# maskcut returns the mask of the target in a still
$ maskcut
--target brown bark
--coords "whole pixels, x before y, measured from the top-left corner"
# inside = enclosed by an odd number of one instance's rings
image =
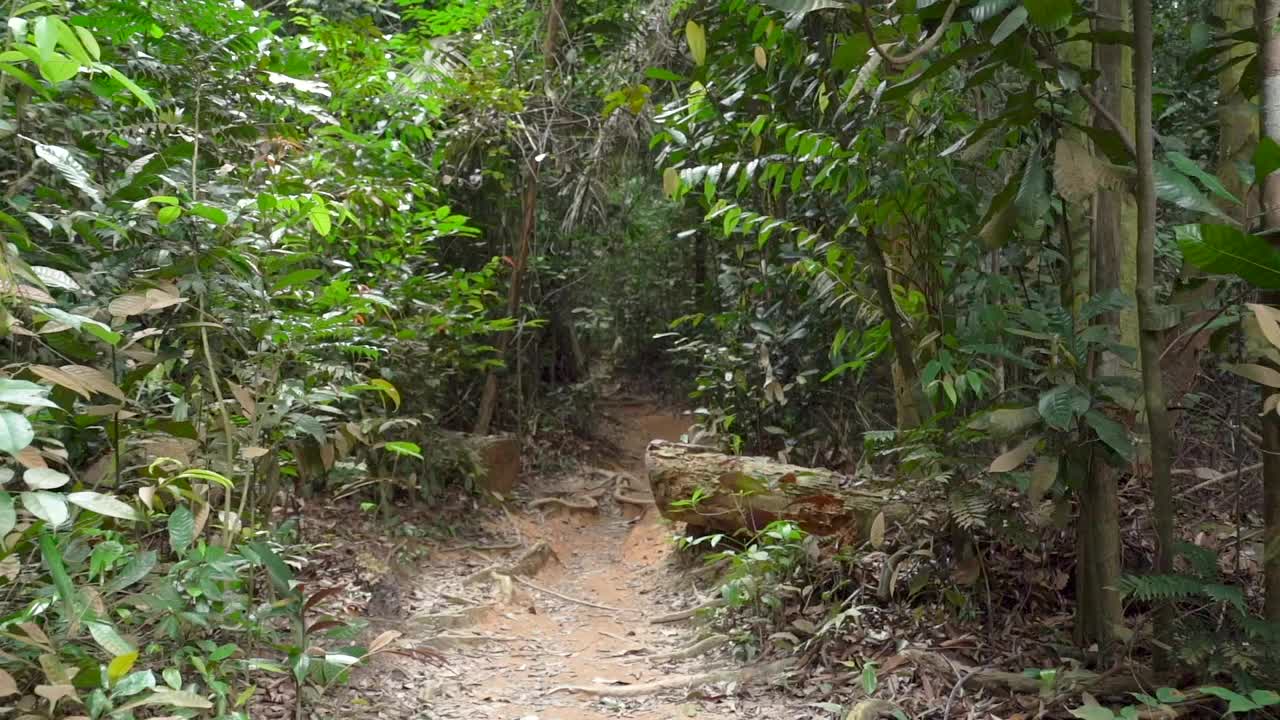
[[[1102,659],[1108,661],[1118,628],[1123,625],[1123,609],[1119,589],[1122,566],[1119,527],[1119,504],[1116,471],[1106,460],[1100,445],[1095,444],[1096,449],[1090,464],[1090,475],[1081,495],[1081,502],[1088,507],[1082,514],[1090,519],[1088,526],[1082,523],[1077,532],[1090,534],[1080,545],[1087,554],[1078,561],[1086,566],[1080,568],[1081,592],[1088,595],[1080,607],[1081,614],[1087,609],[1093,617],[1077,619],[1092,631],[1092,639],[1097,641]],[[1095,197],[1092,242],[1092,295],[1102,294],[1115,289],[1131,289],[1133,284],[1127,270],[1134,267],[1136,255],[1130,222],[1129,202],[1124,190],[1099,192]],[[1097,110],[1094,125],[1110,131],[1117,119],[1124,130],[1131,126],[1132,103],[1125,103],[1127,49],[1120,45],[1100,43],[1095,46],[1095,61],[1099,69]],[[1123,31],[1128,17],[1128,0],[1098,0],[1096,29],[1105,32]],[[1119,374],[1122,370],[1118,357],[1105,354],[1091,365],[1101,374]],[[1122,341],[1134,341],[1123,315],[1114,313],[1099,319],[1119,331]]]
[[[1138,225],[1137,280],[1138,309],[1141,331],[1140,344],[1144,394],[1150,443],[1153,507],[1153,520],[1156,536],[1155,575],[1169,575],[1173,569],[1175,519],[1171,476],[1172,464],[1172,439],[1160,361],[1163,345],[1163,333],[1159,326],[1155,286],[1155,252],[1157,203],[1154,170],[1154,132],[1152,112],[1153,54],[1153,31],[1151,0],[1134,0],[1134,19],[1136,44],[1134,60],[1135,116],[1136,120]],[[1164,602],[1158,609],[1155,622],[1157,639],[1168,644],[1173,618],[1173,605]]]
[[[865,539],[876,516],[883,511],[887,523],[903,521],[918,511],[887,487],[848,489],[849,478],[833,471],[789,465],[762,457],[729,456],[706,447],[654,440],[648,447],[645,461],[656,506],[665,518],[695,527],[728,533],[743,531],[756,533],[775,520],[790,520],[808,532],[820,535],[845,533],[857,539]],[[701,495],[697,503],[672,505]]]
[[[520,308],[523,282],[533,236],[537,201],[537,166],[531,164],[525,175],[525,188],[522,198],[522,221],[512,265],[511,281],[508,290],[507,317],[516,318]],[[480,403],[478,416],[473,432],[478,435],[488,434],[497,403],[498,379],[496,372],[491,370],[487,376]],[[507,331],[500,335],[495,346],[497,356],[505,359],[513,331]]]
[[[1263,422],[1263,485],[1265,604],[1265,617],[1272,622],[1280,621],[1280,417],[1274,411],[1265,415]],[[1256,16],[1262,74],[1262,132],[1269,138],[1280,141],[1280,34],[1275,33],[1275,25],[1280,16],[1280,0],[1258,0]],[[1275,173],[1257,180],[1262,183],[1262,201],[1265,228],[1270,229],[1280,227],[1280,174]],[[1266,291],[1261,301],[1271,305],[1280,304],[1280,291]]]
[[[913,345],[893,296],[883,252],[874,233],[868,233],[864,238],[871,265],[871,280],[883,312],[889,323],[895,357],[894,378],[898,409],[897,428],[902,429],[911,429],[919,426],[923,420],[932,416],[932,410],[923,389],[913,355]]]

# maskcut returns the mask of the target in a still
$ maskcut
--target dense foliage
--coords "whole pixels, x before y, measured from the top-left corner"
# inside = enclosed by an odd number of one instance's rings
[[[0,54],[1,338],[9,357],[0,377],[0,694],[22,717],[131,717],[157,706],[185,716],[247,717],[263,673],[292,676],[299,708],[377,652],[405,652],[384,635],[360,645],[356,626],[324,615],[324,594],[307,593],[287,558],[303,553],[290,518],[308,501],[355,502],[384,516],[468,481],[470,460],[449,449],[443,430],[505,430],[536,437],[592,433],[598,382],[616,367],[637,383],[690,394],[702,441],[802,464],[893,475],[938,497],[954,563],[978,562],[979,548],[1011,546],[1073,556],[1076,643],[1104,663],[1131,654],[1251,688],[1277,680],[1280,543],[1280,252],[1274,246],[1280,118],[1257,118],[1275,90],[1270,26],[1250,23],[1251,4],[1125,0],[685,1],[674,3],[310,0],[262,4],[200,0],[53,0],[9,6]],[[804,562],[814,545],[799,528],[776,524],[736,551],[724,590],[734,609],[769,606],[764,588],[794,579],[848,589]],[[1194,477],[1225,514],[1230,484],[1262,469],[1261,517],[1233,509],[1233,534],[1174,504],[1170,478]],[[952,577],[926,596],[951,611],[977,612]],[[1237,709],[1258,709],[1273,698],[1222,694]],[[1122,505],[1121,487],[1140,487],[1141,509]],[[753,624],[751,653],[769,643]]]

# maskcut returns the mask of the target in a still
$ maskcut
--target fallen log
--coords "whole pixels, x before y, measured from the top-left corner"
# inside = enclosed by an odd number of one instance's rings
[[[742,531],[757,532],[775,520],[790,520],[808,532],[819,535],[844,533],[859,541],[866,538],[877,515],[884,513],[887,524],[909,519],[914,509],[888,482],[880,486],[859,482],[834,471],[793,466],[762,457],[729,456],[707,447],[656,440],[647,447],[646,465],[655,502],[664,517],[698,528],[728,533]]]

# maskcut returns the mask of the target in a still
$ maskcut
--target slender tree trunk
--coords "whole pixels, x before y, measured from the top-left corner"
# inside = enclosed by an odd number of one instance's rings
[[[1119,506],[1116,471],[1104,458],[1105,450],[1095,444],[1094,456],[1089,463],[1089,477],[1081,496],[1087,508],[1082,514],[1091,521],[1077,530],[1090,536],[1080,545],[1089,555],[1079,560],[1089,565],[1081,573],[1090,583],[1081,591],[1092,595],[1086,605],[1093,616],[1085,621],[1100,649],[1100,661],[1109,662],[1117,631],[1123,624],[1123,610],[1119,588],[1122,565],[1119,526]],[[1132,200],[1124,191],[1100,191],[1095,197],[1092,242],[1092,294],[1105,293],[1116,289],[1132,292],[1135,284],[1136,232]],[[1132,128],[1133,103],[1127,99],[1125,84],[1130,78],[1130,53],[1123,45],[1099,43],[1094,48],[1099,72],[1098,93],[1100,104],[1126,128]],[[1096,29],[1105,32],[1124,31],[1128,16],[1129,0],[1098,0]],[[1136,344],[1136,323],[1125,314],[1115,313],[1099,319],[1119,331],[1122,342]],[[1125,370],[1116,356],[1106,352],[1091,365],[1099,374],[1110,375],[1119,374]],[[1111,128],[1105,120],[1095,118],[1095,125],[1110,132]]]
[[[1263,418],[1263,511],[1265,527],[1264,537],[1265,617],[1272,622],[1280,621],[1280,416],[1270,411]],[[1262,73],[1262,132],[1269,138],[1280,142],[1280,34],[1275,32],[1275,25],[1280,16],[1280,0],[1259,0],[1256,15]],[[1264,215],[1264,226],[1268,229],[1280,227],[1280,174],[1273,173],[1257,180],[1263,184],[1261,197]],[[1280,305],[1280,292],[1268,291],[1262,295],[1264,304]]]
[[[1136,44],[1134,60],[1135,116],[1136,120],[1138,227],[1139,232],[1137,257],[1138,307],[1141,330],[1141,356],[1144,394],[1150,440],[1152,487],[1156,541],[1155,574],[1162,575],[1172,574],[1175,518],[1171,482],[1172,440],[1160,362],[1163,345],[1163,334],[1158,324],[1154,269],[1157,209],[1154,170],[1154,131],[1152,115],[1153,37],[1151,0],[1134,0],[1134,21]],[[1164,602],[1157,612],[1155,633],[1156,639],[1168,641],[1167,633],[1173,622],[1173,605]]]
[[[864,238],[871,265],[871,279],[884,314],[888,320],[896,359],[895,384],[899,389],[900,395],[898,406],[898,429],[911,429],[919,426],[922,420],[932,416],[932,410],[922,387],[919,374],[914,361],[912,344],[892,294],[886,262],[878,241],[873,233],[868,233]]]
[[[525,159],[528,164],[524,177],[524,191],[522,195],[522,222],[513,257],[513,266],[507,305],[508,317],[515,318],[520,309],[523,282],[535,228],[538,190],[538,160],[531,157]],[[563,28],[563,0],[550,0],[545,24],[543,48],[545,72],[544,80],[544,94],[551,96],[553,89],[553,75],[558,66],[558,47]],[[488,434],[497,405],[498,379],[496,372],[491,370],[486,377],[474,430],[475,434]],[[513,332],[504,332],[499,337],[496,344],[497,355],[505,360]]]
[[[525,189],[522,195],[522,220],[513,258],[511,279],[508,290],[507,307],[508,317],[514,318],[518,315],[521,303],[523,282],[531,246],[536,216],[537,192],[537,167],[531,164],[525,175]],[[492,369],[487,376],[480,403],[478,417],[473,431],[477,434],[488,434],[497,403],[498,376]],[[496,355],[505,359],[514,330],[501,333],[496,343]]]

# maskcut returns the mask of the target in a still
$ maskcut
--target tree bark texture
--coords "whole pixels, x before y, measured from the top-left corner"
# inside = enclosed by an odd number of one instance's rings
[[[1263,484],[1265,607],[1265,617],[1272,622],[1280,621],[1280,417],[1273,411],[1263,417]],[[1280,17],[1280,0],[1259,0],[1256,15],[1262,76],[1262,131],[1266,137],[1280,142],[1280,34],[1275,33],[1275,26]],[[1273,173],[1267,177],[1258,179],[1262,184],[1262,205],[1265,229],[1280,228],[1280,174]],[[1268,291],[1263,294],[1263,303],[1271,305],[1280,304],[1280,292]]]

